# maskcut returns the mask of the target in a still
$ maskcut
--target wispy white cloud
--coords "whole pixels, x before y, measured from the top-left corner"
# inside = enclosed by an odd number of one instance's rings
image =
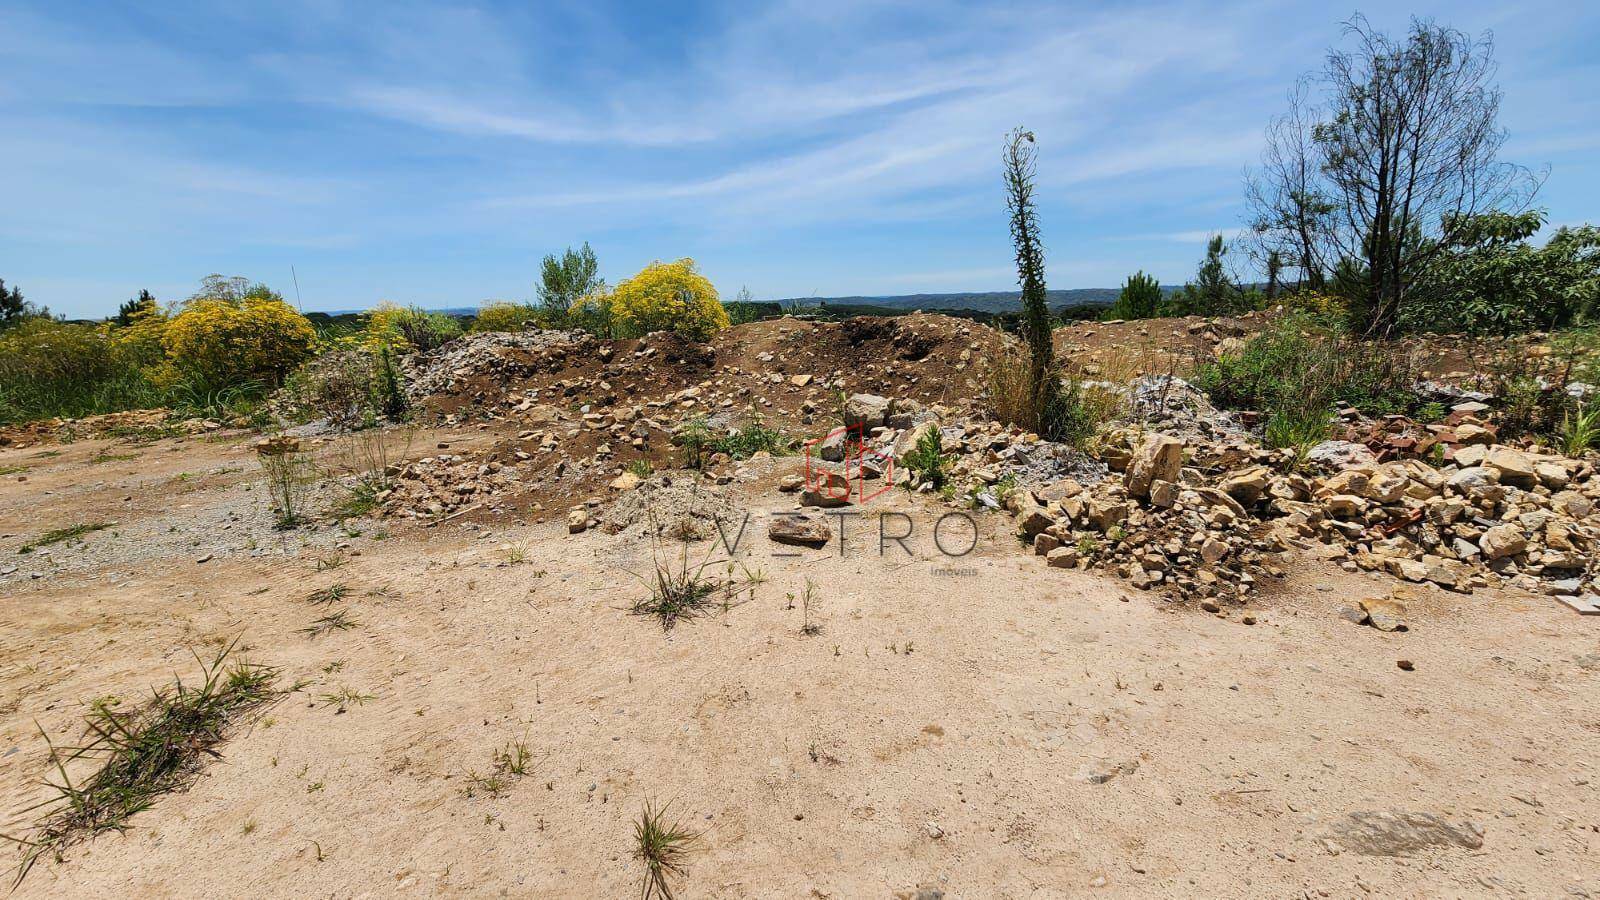
[[[287,0],[271,6],[158,4],[86,15],[39,0],[14,0],[1,8],[0,191],[9,201],[0,229],[39,282],[78,291],[54,269],[128,267],[153,283],[184,282],[219,267],[256,273],[319,257],[337,283],[356,293],[517,296],[539,252],[592,239],[612,277],[655,257],[694,254],[714,276],[747,283],[760,295],[861,292],[863,285],[916,290],[1006,288],[1011,282],[998,161],[1003,134],[1021,124],[1039,135],[1039,193],[1054,285],[1111,284],[1136,268],[1182,277],[1212,229],[1238,233],[1240,171],[1257,156],[1262,125],[1281,106],[1285,87],[1337,37],[1336,16],[1308,0],[1248,0],[1227,4],[1156,0],[1109,7],[1080,0],[993,5],[897,0],[691,0],[673,9],[557,0],[532,6],[489,0],[468,6],[415,0],[374,10],[339,0]],[[1508,121],[1519,115],[1508,151],[1578,166],[1593,143],[1594,99],[1550,100],[1594,68],[1574,42],[1487,2],[1419,1],[1464,28],[1496,24],[1519,56],[1503,61],[1529,88],[1507,87]],[[1553,217],[1578,222],[1597,201],[1595,165],[1547,192]],[[1577,62],[1555,66],[1554,40]]]

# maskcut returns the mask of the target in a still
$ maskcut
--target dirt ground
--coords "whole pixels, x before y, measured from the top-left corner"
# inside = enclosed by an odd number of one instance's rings
[[[249,443],[238,435],[135,445],[95,440],[1,452],[0,515],[0,833],[27,833],[49,769],[41,728],[58,744],[76,741],[88,703],[112,695],[132,701],[236,637],[292,691],[236,729],[191,787],[29,874],[14,896],[630,896],[641,888],[631,829],[646,801],[665,804],[701,835],[679,892],[687,897],[1432,896],[1600,896],[1600,626],[1542,597],[1421,592],[1409,633],[1384,633],[1339,619],[1340,605],[1388,590],[1388,584],[1300,559],[1282,589],[1253,603],[1254,626],[1168,605],[1104,576],[1045,568],[1008,533],[1008,517],[980,517],[974,551],[947,558],[931,536],[943,508],[897,491],[873,501],[824,549],[794,551],[766,539],[765,512],[793,508],[775,484],[793,461],[760,463],[733,486],[753,513],[738,555],[767,578],[749,599],[672,629],[631,613],[652,548],[626,534],[570,534],[556,524],[355,524],[272,532]],[[496,797],[469,790],[469,774],[489,772],[494,751],[520,738],[533,750],[534,766]],[[320,614],[306,594],[338,582],[355,628],[312,639],[298,632]],[[914,537],[879,556],[876,515],[889,510],[911,516]],[[109,527],[23,555],[18,549],[45,531],[93,521]],[[475,428],[422,438],[488,446],[498,435]],[[803,635],[800,597],[810,583],[820,634]],[[319,698],[344,691],[371,698],[339,707]],[[950,521],[943,542],[960,550],[968,533]]]

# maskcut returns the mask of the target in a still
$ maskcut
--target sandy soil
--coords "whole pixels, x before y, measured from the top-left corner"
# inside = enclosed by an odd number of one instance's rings
[[[788,556],[766,538],[762,513],[791,506],[775,489],[781,461],[738,487],[755,515],[739,551],[768,578],[748,601],[671,630],[630,613],[650,545],[596,531],[570,536],[554,525],[361,525],[280,535],[267,529],[254,461],[238,440],[191,440],[132,447],[100,441],[1,452],[0,513],[0,583],[0,832],[26,831],[48,767],[40,727],[59,743],[77,739],[86,704],[111,694],[131,700],[238,636],[253,660],[281,667],[280,685],[304,684],[239,727],[192,787],[31,873],[15,896],[628,896],[639,892],[631,829],[645,801],[665,802],[701,835],[681,895],[717,897],[1398,896],[1600,896],[1600,627],[1542,598],[1423,593],[1408,633],[1385,633],[1339,620],[1337,607],[1388,585],[1301,560],[1284,589],[1254,605],[1255,626],[1169,606],[1102,576],[1048,569],[1020,548],[1002,517],[984,518],[976,550],[956,560],[940,555],[930,536],[939,508],[896,494],[868,505],[913,516],[912,551],[879,555],[871,518],[851,523],[848,543]],[[469,773],[487,773],[495,749],[525,738],[536,762],[498,798],[467,790]],[[313,639],[297,632],[320,614],[307,592],[343,581],[356,628]],[[117,523],[45,555],[16,551],[43,531],[88,521]],[[822,633],[804,636],[798,603],[810,580]],[[340,710],[317,698],[344,689],[373,698]],[[1403,835],[1384,827],[1389,811],[1413,815]],[[493,440],[479,431],[425,439]]]

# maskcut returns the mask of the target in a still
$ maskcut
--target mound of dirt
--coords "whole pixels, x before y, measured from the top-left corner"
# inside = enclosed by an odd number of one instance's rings
[[[731,533],[737,530],[747,510],[728,492],[701,482],[692,473],[675,476],[658,476],[642,482],[610,504],[599,517],[603,523],[602,530],[613,534],[625,532],[632,536],[697,541],[717,536],[719,526]]]
[[[413,403],[422,403],[435,396],[457,394],[464,387],[486,377],[501,379],[520,378],[561,366],[569,355],[593,343],[595,339],[579,331],[533,330],[521,332],[488,332],[469,334],[434,351],[409,357],[406,362],[407,392]]]

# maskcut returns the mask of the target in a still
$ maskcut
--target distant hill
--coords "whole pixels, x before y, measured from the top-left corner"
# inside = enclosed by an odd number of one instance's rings
[[[867,307],[900,311],[923,310],[953,311],[962,310],[993,315],[1020,312],[1020,293],[1013,291],[988,292],[926,293],[905,295],[808,297],[773,300],[784,308],[830,306]],[[1120,288],[1080,288],[1047,291],[1047,303],[1053,309],[1109,306],[1116,302]],[[452,307],[432,310],[455,316],[467,317],[477,314],[478,307]],[[1167,293],[1181,290],[1181,286],[1167,285],[1162,288]],[[329,311],[333,315],[358,312],[354,310]]]
[[[1020,293],[1003,291],[873,296],[857,296],[790,298],[777,301],[785,307],[827,305],[869,306],[905,310],[967,310],[995,314],[1020,311]],[[1115,302],[1120,292],[1120,288],[1085,288],[1047,291],[1047,304],[1053,308],[1096,306],[1109,306]],[[1177,288],[1164,287],[1168,293]]]

